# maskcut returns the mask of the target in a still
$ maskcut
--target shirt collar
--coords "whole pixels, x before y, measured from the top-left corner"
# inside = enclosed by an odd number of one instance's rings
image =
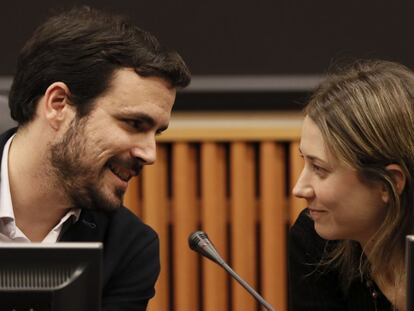
[[[0,183],[0,218],[14,219],[14,215],[11,197],[9,181],[8,166],[8,158],[10,146],[15,134],[14,134],[7,141],[3,150],[2,158],[1,162]]]

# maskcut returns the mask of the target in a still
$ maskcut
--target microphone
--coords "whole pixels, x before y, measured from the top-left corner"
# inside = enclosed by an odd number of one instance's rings
[[[271,311],[275,311],[271,305],[267,302],[245,281],[226,263],[217,251],[205,232],[201,231],[196,231],[189,236],[188,240],[189,246],[193,251],[197,252],[203,256],[208,258],[225,269],[229,274],[251,294],[266,310]]]

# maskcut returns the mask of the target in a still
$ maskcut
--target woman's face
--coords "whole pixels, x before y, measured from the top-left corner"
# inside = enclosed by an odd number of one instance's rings
[[[300,152],[304,160],[304,167],[298,180],[293,190],[294,195],[307,201],[310,215],[314,222],[317,233],[323,238],[331,240],[342,239],[349,239],[357,241],[364,245],[377,231],[385,217],[386,207],[384,189],[381,184],[367,183],[362,181],[355,170],[342,164],[330,154],[325,146],[324,140],[318,127],[309,117],[305,117],[303,124],[300,145]]]

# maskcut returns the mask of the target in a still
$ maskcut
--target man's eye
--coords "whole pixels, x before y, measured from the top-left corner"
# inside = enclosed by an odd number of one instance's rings
[[[138,120],[132,120],[132,119],[130,120],[128,119],[123,121],[130,127],[135,129],[142,130],[143,128],[142,122],[141,122]]]

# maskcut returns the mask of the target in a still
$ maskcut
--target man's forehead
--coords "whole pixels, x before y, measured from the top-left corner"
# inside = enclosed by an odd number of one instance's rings
[[[134,113],[140,109],[139,106],[142,106],[142,109],[157,109],[157,106],[161,109],[170,111],[174,103],[176,94],[176,88],[170,88],[169,82],[157,77],[142,77],[129,68],[126,68],[117,70],[108,88],[101,96],[96,99],[98,106],[102,100],[102,104],[107,104],[111,106],[116,106],[117,109],[126,113]]]

